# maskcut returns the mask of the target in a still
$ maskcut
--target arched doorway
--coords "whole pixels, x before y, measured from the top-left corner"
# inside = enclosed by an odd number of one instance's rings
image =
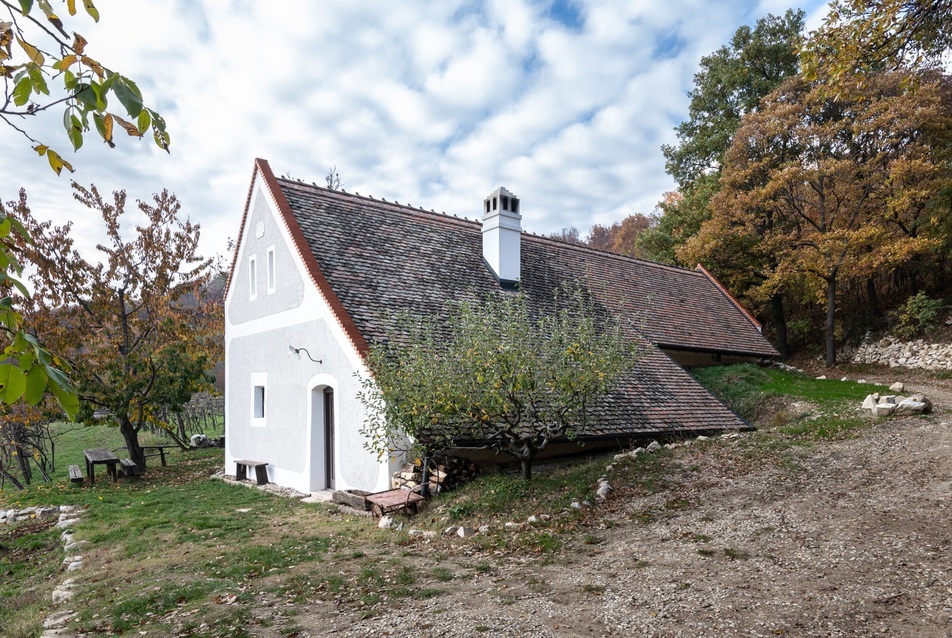
[[[310,484],[312,491],[335,488],[336,465],[335,460],[335,396],[333,387],[326,385],[319,385],[310,390],[310,437],[311,441],[310,458],[311,475]]]

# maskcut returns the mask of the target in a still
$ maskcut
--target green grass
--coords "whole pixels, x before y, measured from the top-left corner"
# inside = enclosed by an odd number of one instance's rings
[[[800,440],[816,440],[841,438],[872,422],[868,415],[857,410],[858,405],[868,394],[889,392],[885,386],[832,379],[817,379],[806,375],[775,369],[766,369],[747,364],[704,368],[691,371],[696,379],[744,418],[759,427],[775,428],[780,434]],[[801,416],[783,411],[764,409],[775,399],[807,401],[816,408],[809,415]],[[783,447],[783,440],[769,440],[766,444],[775,447]]]
[[[599,552],[608,525],[618,523],[604,512],[616,512],[641,525],[676,516],[697,505],[700,494],[683,490],[684,481],[711,457],[729,473],[773,463],[794,473],[800,470],[805,450],[828,439],[846,436],[874,420],[854,409],[860,399],[882,387],[814,378],[750,366],[733,366],[699,370],[696,376],[732,405],[745,408],[760,430],[727,446],[715,442],[617,461],[610,480],[616,491],[606,504],[577,511],[570,503],[591,499],[610,456],[579,457],[553,470],[537,471],[530,484],[513,474],[487,474],[453,492],[436,497],[411,523],[413,527],[442,531],[450,519],[474,528],[487,523],[491,531],[466,540],[441,535],[425,541],[402,532],[381,531],[364,518],[208,479],[224,463],[221,449],[173,451],[165,468],[154,461],[140,481],[73,486],[66,479],[65,466],[82,463],[82,450],[89,447],[119,448],[123,444],[115,428],[57,425],[56,481],[0,494],[0,508],[68,504],[86,508],[85,518],[73,528],[77,539],[88,541],[82,586],[73,605],[81,613],[70,629],[87,634],[203,635],[236,637],[260,634],[262,626],[277,635],[293,635],[299,625],[289,619],[312,600],[325,600],[369,618],[379,613],[380,605],[416,597],[440,596],[453,582],[485,577],[512,559],[571,562],[576,553]],[[57,528],[31,529],[10,525],[0,530],[0,626],[9,638],[34,638],[40,634],[42,620],[53,611],[49,593],[60,579],[63,554]],[[737,561],[748,557],[742,549],[711,549],[707,535],[688,533],[683,541],[696,543],[699,556]],[[779,404],[805,400],[815,407],[804,419],[783,411]],[[659,494],[654,504],[631,512],[624,510],[636,497]],[[260,613],[263,607],[285,609],[279,617]],[[518,531],[504,528],[506,521],[524,523]],[[550,515],[527,526],[527,516]]]
[[[57,423],[52,426],[54,437],[54,445],[52,451],[52,460],[54,467],[50,473],[51,478],[55,481],[68,478],[68,466],[72,464],[79,465],[85,473],[83,450],[96,447],[104,448],[115,451],[119,456],[124,458],[128,456],[123,438],[117,426],[87,426],[71,423]],[[143,445],[157,444],[174,445],[172,439],[150,432],[142,431],[139,435],[139,442]],[[166,451],[167,460],[172,463],[182,452],[176,449]],[[214,430],[206,432],[209,436],[218,436],[224,433],[222,425]],[[149,466],[161,464],[158,457],[149,457],[148,462]],[[35,468],[34,475],[35,482],[43,479],[39,471]]]

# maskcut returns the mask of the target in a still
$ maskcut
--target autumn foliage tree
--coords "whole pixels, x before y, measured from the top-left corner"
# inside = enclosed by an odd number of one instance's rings
[[[15,2],[0,0],[0,77],[3,81],[3,96],[0,100],[0,120],[22,134],[40,156],[45,156],[53,170],[59,175],[64,168],[72,172],[74,167],[49,142],[38,140],[23,122],[55,109],[62,109],[62,120],[66,136],[75,151],[83,145],[85,135],[94,128],[103,141],[111,147],[115,145],[115,132],[122,129],[130,136],[140,138],[150,131],[157,147],[168,151],[170,142],[164,119],[157,111],[145,105],[141,91],[133,80],[111,69],[92,56],[90,43],[68,23],[78,14],[78,3],[88,16],[98,23],[99,13],[92,0],[62,0],[19,0]],[[54,8],[57,3],[67,14]]]
[[[855,75],[902,69],[915,69],[933,65],[941,61],[942,55],[952,50],[952,0],[834,0],[822,26],[809,40],[803,54],[805,75],[812,80],[823,78],[834,87],[838,86],[841,78],[848,80]]]
[[[181,217],[179,201],[166,191],[153,196],[153,202],[138,201],[138,217],[127,212],[125,191],[114,192],[112,201],[105,200],[94,186],[88,189],[73,183],[75,198],[103,218],[106,240],[97,246],[95,255],[81,255],[71,233],[71,222],[59,227],[39,220],[24,205],[23,222],[34,241],[21,247],[25,260],[35,268],[33,296],[28,300],[29,319],[41,338],[68,360],[80,401],[79,420],[86,423],[114,422],[119,427],[131,459],[144,470],[146,463],[137,437],[144,427],[161,428],[175,438],[175,428],[162,421],[159,414],[180,409],[195,392],[209,387],[210,379],[207,374],[221,355],[220,333],[221,305],[206,301],[207,284],[214,273],[212,261],[197,255],[200,227]],[[128,232],[121,224],[135,221],[134,231]]]
[[[716,254],[736,256],[736,268],[751,274],[752,295],[767,298],[796,284],[809,286],[825,307],[826,362],[832,366],[836,359],[837,291],[842,281],[867,278],[878,272],[888,272],[943,245],[944,219],[951,212],[940,196],[952,186],[952,166],[949,162],[952,137],[952,85],[948,76],[937,73],[922,74],[913,82],[899,72],[842,82],[838,98],[831,98],[826,86],[795,77],[765,99],[759,110],[746,116],[725,158],[721,189],[711,202],[712,217],[683,251],[684,257],[703,261]]]

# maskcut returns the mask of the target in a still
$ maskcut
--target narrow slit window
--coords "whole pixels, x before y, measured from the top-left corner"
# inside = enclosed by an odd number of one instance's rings
[[[274,246],[268,247],[267,256],[267,276],[268,294],[274,293],[276,288],[275,259],[275,253]]]
[[[252,255],[249,259],[249,294],[251,301],[257,298],[257,280],[256,257]]]

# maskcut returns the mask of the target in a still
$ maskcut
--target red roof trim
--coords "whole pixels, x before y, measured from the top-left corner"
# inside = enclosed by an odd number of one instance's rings
[[[324,276],[292,212],[289,204],[275,178],[267,161],[260,158],[256,160],[255,172],[260,174],[291,236],[294,246],[305,265],[311,278],[358,353],[365,359],[369,353],[369,345]]]
[[[697,270],[703,273],[748,319],[758,330],[762,330],[762,325],[716,278],[705,268],[699,263],[696,267]]]

